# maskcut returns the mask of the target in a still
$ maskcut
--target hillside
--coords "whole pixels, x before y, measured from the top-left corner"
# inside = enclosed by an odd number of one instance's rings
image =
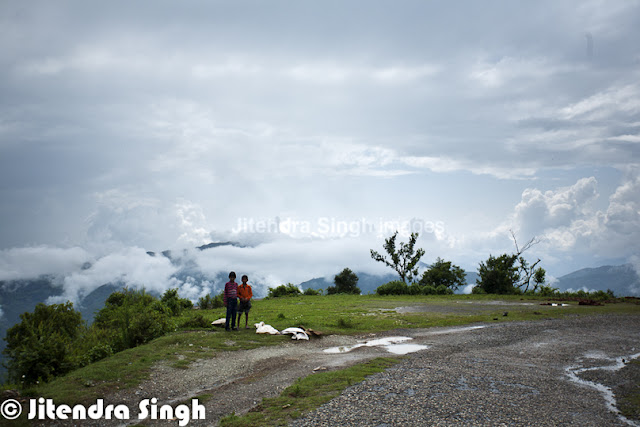
[[[612,290],[616,296],[640,296],[640,278],[631,264],[626,264],[617,266],[603,266],[595,268],[585,268],[560,277],[552,285],[562,291],[574,291],[583,290],[587,291],[600,290]]]

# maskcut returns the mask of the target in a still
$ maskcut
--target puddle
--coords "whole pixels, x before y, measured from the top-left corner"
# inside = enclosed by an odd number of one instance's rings
[[[485,328],[487,326],[483,325],[477,325],[479,326],[458,327],[448,328],[440,330],[427,332],[425,335],[437,335],[464,332],[479,329]]]
[[[596,382],[582,379],[578,375],[584,372],[596,370],[615,371],[620,369],[626,366],[622,359],[631,360],[636,359],[640,357],[640,352],[630,356],[612,359],[601,352],[589,352],[582,357],[581,362],[585,359],[594,360],[600,360],[612,363],[607,365],[591,367],[575,366],[570,366],[565,369],[567,375],[570,380],[578,384],[594,388],[602,395],[609,410],[617,415],[620,420],[625,423],[632,426],[640,426],[640,424],[628,419],[621,414],[617,408],[615,398],[611,388]]]
[[[429,346],[417,344],[409,344],[405,342],[413,339],[409,337],[387,337],[368,341],[364,343],[360,343],[350,346],[344,346],[334,347],[323,350],[324,353],[337,354],[346,353],[361,347],[382,347],[393,354],[404,355],[410,353],[415,352],[429,348]]]

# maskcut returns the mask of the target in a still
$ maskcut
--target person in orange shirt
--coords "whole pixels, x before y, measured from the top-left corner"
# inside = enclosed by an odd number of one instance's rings
[[[243,275],[241,279],[243,283],[237,287],[237,294],[240,300],[239,305],[237,311],[238,313],[237,324],[239,328],[241,318],[243,311],[245,314],[245,329],[248,329],[248,318],[249,312],[251,308],[252,289],[248,282],[248,275]]]

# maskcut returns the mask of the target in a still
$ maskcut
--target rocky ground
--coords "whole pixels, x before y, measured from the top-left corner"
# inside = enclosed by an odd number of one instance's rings
[[[397,330],[382,334],[355,337],[331,336],[306,342],[292,342],[282,346],[224,353],[194,363],[186,370],[160,365],[155,367],[150,379],[135,389],[123,390],[105,398],[105,403],[126,404],[131,408],[131,424],[156,425],[177,425],[176,421],[137,420],[138,404],[142,399],[156,397],[159,405],[185,402],[198,395],[212,395],[205,403],[207,419],[192,421],[189,425],[215,425],[222,416],[232,413],[243,414],[259,403],[263,397],[276,396],[296,379],[319,370],[332,369],[391,354],[384,348],[363,346],[348,352],[331,354],[322,351],[331,347],[352,345],[383,336],[404,336],[413,338],[412,343],[425,345],[427,349],[404,356],[401,363],[346,390],[339,396],[304,418],[294,422],[293,426],[344,425],[389,426],[412,425],[518,425],[640,425],[639,421],[627,420],[616,413],[615,400],[616,394],[640,382],[640,373],[626,362],[640,354],[640,316],[593,316],[529,322],[495,323],[470,327]],[[117,425],[122,423],[103,421],[92,425]],[[234,334],[251,331],[229,332],[230,341]]]

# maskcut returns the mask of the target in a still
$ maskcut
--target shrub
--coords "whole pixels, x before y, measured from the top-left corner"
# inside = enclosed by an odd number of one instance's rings
[[[422,294],[425,295],[436,295],[437,293],[437,291],[435,287],[430,285],[427,285],[422,287]]]
[[[286,285],[281,285],[275,288],[268,288],[268,298],[271,298],[287,296],[296,296],[302,293],[299,288],[292,284],[291,282]]]
[[[413,295],[418,295],[422,294],[422,287],[417,283],[412,283],[408,288],[408,294]]]
[[[9,359],[7,366],[10,379],[27,384],[33,384],[39,381],[47,381],[56,376],[62,375],[78,367],[78,361],[75,355],[74,347],[82,333],[84,326],[80,313],[74,309],[71,301],[63,304],[46,305],[42,303],[37,304],[33,313],[26,312],[20,315],[21,322],[8,329],[5,338],[7,345],[3,352]]]
[[[316,290],[312,288],[308,288],[304,291],[304,295],[311,296],[323,295],[322,294],[322,289]]]
[[[198,303],[199,308],[204,310],[208,309],[212,309],[224,307],[223,292],[213,297],[209,294],[203,297],[199,298]]]
[[[452,289],[445,285],[440,285],[436,287],[436,294],[441,295],[450,295],[454,294],[454,291]]]
[[[131,290],[125,289],[121,292],[116,292],[107,299],[104,307],[96,314],[94,323],[96,327],[117,332],[117,337],[111,344],[115,351],[119,351],[145,343],[160,336],[175,327],[169,318],[171,314],[170,309],[160,301],[143,290]]]
[[[160,301],[169,309],[172,316],[179,316],[185,308],[192,308],[193,305],[191,301],[187,299],[179,297],[177,288],[176,288],[166,290],[162,297]]]
[[[395,280],[382,285],[377,288],[376,291],[377,294],[382,296],[387,295],[405,295],[409,293],[409,286],[404,282],[399,280]]]
[[[487,293],[481,286],[477,286],[477,285],[472,288],[472,294],[485,294]]]
[[[181,324],[180,327],[187,328],[207,328],[211,326],[211,322],[208,320],[204,318],[202,314],[199,314],[189,319],[188,319]]]

